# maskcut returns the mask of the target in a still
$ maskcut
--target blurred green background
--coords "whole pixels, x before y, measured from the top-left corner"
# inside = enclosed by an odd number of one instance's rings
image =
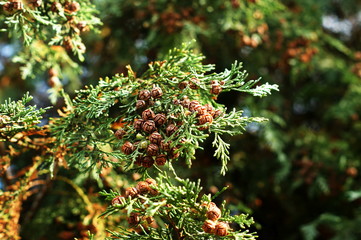
[[[269,117],[269,123],[261,125],[250,125],[246,134],[229,139],[232,145],[229,171],[225,177],[214,177],[219,171],[220,163],[205,153],[199,153],[197,163],[189,170],[184,170],[184,175],[195,179],[201,178],[207,192],[215,192],[227,184],[231,187],[222,195],[232,206],[235,212],[245,211],[251,214],[257,223],[255,227],[260,239],[278,240],[315,239],[361,239],[361,183],[360,179],[361,147],[361,100],[361,2],[357,0],[342,1],[338,0],[213,0],[178,1],[154,0],[145,1],[129,0],[93,0],[103,24],[97,32],[86,32],[82,34],[86,48],[85,60],[81,62],[72,53],[47,47],[41,42],[35,42],[29,47],[23,47],[22,42],[1,32],[0,40],[0,102],[10,97],[17,100],[28,90],[34,97],[33,103],[41,107],[52,105],[48,96],[57,92],[49,84],[48,70],[53,67],[60,71],[60,81],[66,91],[72,95],[76,89],[88,84],[96,84],[99,78],[125,72],[128,64],[140,75],[145,69],[148,62],[159,59],[172,48],[195,39],[194,48],[206,56],[205,63],[216,64],[218,71],[228,67],[236,60],[242,62],[251,79],[262,77],[262,81],[280,85],[280,90],[265,98],[257,99],[238,93],[220,95],[219,101],[231,108],[243,109],[247,115]],[[55,223],[43,219],[51,210],[51,204],[54,199],[47,199],[44,207],[33,216],[34,221],[27,221],[22,233],[24,239],[39,239],[30,233],[35,224],[45,227]],[[62,213],[62,218],[74,219],[82,210],[70,214],[67,205],[55,210]],[[65,230],[52,227],[41,239],[53,239],[44,237]],[[55,102],[55,109],[62,106],[62,100]],[[52,50],[57,51],[60,57],[55,58]],[[71,239],[64,236],[56,235],[61,239]],[[210,143],[206,143],[206,148],[212,148]]]

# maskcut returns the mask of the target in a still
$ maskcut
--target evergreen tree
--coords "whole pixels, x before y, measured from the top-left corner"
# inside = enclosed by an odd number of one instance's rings
[[[74,1],[2,0],[0,49],[1,151],[1,212],[0,221],[9,236],[16,239],[21,235],[24,239],[56,238],[60,239],[87,238],[89,229],[95,235],[93,239],[104,239],[108,228],[112,234],[140,238],[135,232],[130,232],[126,218],[141,221],[131,227],[137,231],[158,236],[209,238],[217,236],[204,234],[202,227],[207,217],[207,207],[213,200],[221,211],[220,222],[231,223],[227,236],[241,236],[252,239],[255,235],[245,231],[252,221],[241,213],[249,213],[257,223],[254,227],[261,239],[357,239],[359,235],[359,165],[359,131],[360,37],[360,2],[286,0],[280,1],[261,0],[171,1],[96,0],[91,3],[84,0]],[[167,136],[167,126],[157,127],[159,135],[135,129],[133,123],[143,118],[142,112],[148,108],[155,114],[164,113],[169,124],[177,130],[174,135]],[[167,162],[164,167],[156,164],[149,168],[137,165],[137,159],[155,149],[152,141],[160,137],[172,141],[173,152],[160,151],[159,163]],[[157,181],[147,190],[159,192],[154,196],[148,193],[122,199],[128,188],[137,189],[137,183],[151,177]],[[162,90],[163,98],[138,103],[139,91],[157,89]],[[199,112],[207,105],[220,112],[221,116],[213,115],[211,109],[199,115],[182,102],[186,99],[199,101]],[[246,81],[246,74],[236,62],[242,62],[253,80],[262,77],[261,81]],[[262,99],[253,97],[267,94],[279,84],[280,91]],[[193,39],[192,50],[180,45]],[[175,207],[174,213],[164,202],[165,198]],[[253,116],[262,116],[271,120],[265,124],[257,123],[266,119]],[[187,201],[180,194],[199,198]],[[147,222],[153,217],[158,227]],[[111,216],[97,218],[102,212]],[[192,230],[185,227],[184,222],[189,222]],[[228,190],[217,195],[228,184]],[[220,203],[227,199],[227,208]],[[171,192],[177,197],[167,199]],[[214,178],[219,172],[226,175]],[[144,109],[136,109],[146,103]]]

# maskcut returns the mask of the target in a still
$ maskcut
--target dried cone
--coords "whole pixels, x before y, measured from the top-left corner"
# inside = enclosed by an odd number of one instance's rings
[[[141,181],[137,183],[137,187],[136,187],[138,190],[140,194],[145,194],[149,193],[150,189],[149,185],[148,183],[144,181]]]
[[[161,166],[165,165],[165,164],[167,161],[167,156],[165,154],[161,154],[157,156],[156,157],[155,161],[157,165]]]
[[[128,218],[127,219],[127,220],[130,226],[131,224],[131,226],[138,225],[140,223],[141,219],[139,215],[139,213],[136,213],[132,212]]]
[[[139,131],[143,129],[143,125],[145,121],[142,119],[136,119],[133,124],[134,129]]]
[[[113,198],[111,202],[111,203],[114,207],[116,205],[120,205],[126,202],[125,201],[125,200],[123,196],[118,196],[114,198]]]
[[[151,94],[149,90],[141,90],[138,95],[138,98],[141,100],[147,101],[148,100],[151,98]]]
[[[153,158],[149,156],[146,156],[142,158],[141,166],[142,165],[144,167],[149,168],[153,166],[154,162]]]
[[[114,134],[117,139],[122,139],[123,137],[126,133],[127,132],[123,129],[118,129]]]
[[[160,133],[156,132],[154,132],[149,136],[149,140],[151,143],[159,145],[160,144],[162,139],[163,139]]]
[[[162,97],[161,96],[163,95],[163,93],[160,87],[154,87],[151,91],[151,95],[154,99],[158,99]]]
[[[215,111],[212,105],[208,104],[203,105],[206,107],[208,113],[212,115],[213,115],[214,111]]]
[[[215,119],[222,115],[222,111],[220,109],[216,109],[218,110],[215,110],[213,115],[212,115],[214,119]]]
[[[223,222],[218,222],[215,227],[215,235],[221,236],[225,236],[229,234],[228,233],[229,225],[227,223]]]
[[[83,21],[81,21],[77,23],[76,26],[79,30],[81,32],[83,32],[89,30],[89,27],[87,26],[87,22]]]
[[[209,114],[203,114],[205,115],[201,115],[198,120],[199,124],[202,125],[208,123],[212,123],[213,119],[213,117]]]
[[[159,149],[158,145],[152,143],[148,145],[147,150],[147,154],[150,156],[156,156],[158,153]]]
[[[196,78],[192,78],[190,81],[189,86],[191,89],[195,89],[194,90],[199,88],[200,80]]]
[[[139,193],[137,188],[133,187],[128,187],[125,191],[125,197],[129,197],[130,196],[131,198],[135,198]]]
[[[178,128],[173,124],[171,124],[167,126],[166,130],[166,134],[167,136],[171,136],[172,134],[178,130]]]
[[[154,121],[157,126],[161,126],[161,125],[165,124],[167,119],[165,114],[159,113],[154,116]]]
[[[136,109],[141,109],[145,108],[147,104],[146,103],[144,100],[137,100],[136,105]]]
[[[210,93],[216,95],[218,95],[222,90],[222,89],[221,85],[217,84],[212,84],[211,87]]]
[[[159,191],[158,190],[151,187],[150,186],[149,194],[153,196],[157,196],[159,193]]]
[[[169,155],[168,153],[169,158],[174,159],[178,158],[180,155],[180,151],[179,153],[178,148],[174,147],[173,147],[169,153]]]
[[[188,82],[187,81],[183,81],[179,83],[178,86],[180,90],[182,90],[186,88],[188,84]]]
[[[174,99],[173,102],[174,105],[180,105],[181,103],[182,102],[178,99]]]
[[[161,142],[161,149],[164,151],[169,152],[171,149],[170,144],[171,146],[171,141],[165,142],[163,139]]]
[[[69,11],[71,13],[76,12],[80,10],[80,4],[78,2],[72,1],[74,2],[67,2],[65,5],[65,10]]]
[[[206,213],[207,218],[210,220],[214,221],[218,220],[221,216],[221,211],[218,207],[214,206],[216,207],[209,208],[207,212]]]
[[[129,155],[132,153],[133,153],[134,149],[134,148],[133,144],[128,141],[124,143],[122,147],[122,149],[121,149],[124,154]]]
[[[206,220],[203,225],[202,228],[205,231],[203,232],[210,233],[214,233],[215,231],[216,226],[216,222],[210,220]]]
[[[201,115],[207,114],[208,110],[207,112],[207,107],[205,106],[199,105],[195,108],[195,112],[196,111],[198,116]]]
[[[189,103],[189,107],[188,107],[191,112],[194,112],[197,106],[201,105],[200,104],[198,101],[194,100]]]
[[[155,180],[151,178],[148,178],[144,181],[146,182],[150,185],[157,185],[156,180]]]
[[[147,120],[147,122],[146,120],[142,126],[142,130],[148,133],[151,133],[155,131],[156,130],[156,126],[154,121],[152,120]]]
[[[146,120],[150,120],[154,119],[155,115],[154,113],[151,109],[147,109],[143,111],[142,114],[142,119],[146,121]]]

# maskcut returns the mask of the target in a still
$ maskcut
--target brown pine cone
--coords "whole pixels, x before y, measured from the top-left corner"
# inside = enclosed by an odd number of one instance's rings
[[[148,178],[144,181],[146,182],[150,185],[157,185],[157,184],[156,180],[155,180],[151,178]]]
[[[154,163],[154,159],[153,158],[149,156],[146,156],[142,158],[142,166],[148,168],[152,167]]]
[[[138,95],[138,98],[141,100],[147,101],[148,100],[151,98],[151,94],[149,90],[141,90]]]
[[[200,125],[202,125],[206,123],[212,123],[213,119],[213,117],[209,114],[208,113],[206,114],[199,116],[198,121]]]
[[[157,156],[156,157],[155,161],[157,165],[161,166],[165,165],[165,164],[167,160],[167,156],[165,154],[161,154]]]
[[[220,109],[216,109],[214,112],[213,116],[212,114],[213,119],[215,119],[222,115],[222,111]]]
[[[147,122],[146,120],[142,126],[142,130],[148,133],[152,133],[152,132],[156,131],[156,126],[154,121],[152,120],[147,120]]]
[[[156,132],[154,132],[150,135],[149,136],[149,140],[151,143],[159,145],[160,144],[162,139],[163,139],[160,133]]]
[[[212,113],[210,112],[214,111],[214,109],[210,104],[206,104],[204,105],[206,108],[207,112]]]
[[[149,194],[153,196],[157,196],[159,193],[160,192],[156,189],[151,187],[150,188]]]
[[[173,102],[174,105],[180,105],[181,103],[182,102],[178,99],[174,99]]]
[[[223,222],[218,222],[215,227],[215,235],[221,236],[225,236],[229,234],[228,233],[229,225],[227,223]]]
[[[151,91],[151,95],[154,99],[158,99],[162,97],[161,96],[163,95],[163,93],[160,87],[154,87]]]
[[[166,123],[167,119],[165,114],[159,113],[154,116],[154,121],[157,126],[160,126]]]
[[[65,10],[66,10],[71,13],[76,12],[80,10],[80,4],[78,2],[72,1],[74,2],[66,2],[64,6]]]
[[[127,220],[129,224],[130,225],[132,226],[137,225],[139,224],[141,220],[140,215],[139,213],[132,212],[128,218],[127,219]]]
[[[145,121],[142,119],[136,119],[133,124],[134,129],[139,131],[143,129],[143,125]]]
[[[167,126],[166,131],[166,135],[169,136],[170,136],[175,133],[178,129],[174,124],[171,124]]]
[[[133,144],[128,141],[124,143],[121,149],[124,154],[129,155],[135,150]]]
[[[114,198],[113,198],[111,202],[111,203],[113,206],[118,205],[124,204],[125,202],[125,200],[123,196],[118,196]]]
[[[153,111],[151,109],[147,109],[143,111],[142,114],[142,119],[145,120],[145,121],[154,119],[155,115]]]
[[[117,139],[122,139],[123,137],[126,133],[127,132],[123,129],[118,129],[114,134]]]
[[[179,83],[178,86],[180,90],[182,90],[186,88],[188,84],[188,82],[187,81],[183,81]]]
[[[212,84],[211,87],[210,93],[216,95],[218,95],[222,90],[222,89],[221,85],[217,84]]]
[[[147,150],[147,154],[150,156],[156,156],[158,153],[159,149],[158,145],[157,145],[153,143],[152,143],[148,145]]]
[[[196,78],[192,78],[189,83],[189,87],[192,89],[194,89],[194,90],[199,88],[200,80]]]
[[[180,156],[180,152],[179,152],[177,147],[173,147],[169,153],[168,152],[168,157],[171,159],[175,159],[179,157]]]
[[[81,21],[76,24],[77,29],[81,32],[84,32],[90,29],[89,28],[87,25],[87,22],[83,21]]]
[[[136,187],[138,190],[140,194],[145,194],[149,193],[150,189],[149,185],[148,183],[144,181],[141,181],[137,183],[137,187]]]
[[[185,108],[189,108],[190,102],[191,101],[187,98],[185,98],[181,101],[181,105]]]
[[[171,149],[170,144],[171,146],[171,141],[166,142],[163,140],[161,140],[161,146],[160,146],[163,151],[169,152]]]
[[[142,109],[146,107],[147,105],[145,101],[143,100],[137,100],[136,105],[136,109]]]
[[[198,116],[201,115],[207,114],[208,113],[207,108],[208,107],[200,105],[196,107],[195,110],[196,111]]]
[[[213,208],[209,209],[208,210],[206,213],[207,218],[213,221],[215,221],[221,217],[221,211],[218,207],[214,206],[216,207],[211,207]]]
[[[192,112],[194,112],[197,106],[201,105],[200,104],[198,101],[194,100],[190,102],[189,105],[188,109]]]
[[[203,225],[202,228],[205,231],[203,232],[210,233],[214,233],[216,225],[216,222],[210,220],[206,220]]]
[[[125,196],[126,198],[130,196],[131,198],[135,198],[139,193],[137,189],[138,188],[132,187],[128,187],[125,191]]]

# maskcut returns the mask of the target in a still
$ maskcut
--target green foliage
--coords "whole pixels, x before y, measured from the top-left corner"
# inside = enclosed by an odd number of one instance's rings
[[[0,141],[8,141],[18,133],[30,130],[34,130],[38,127],[36,125],[40,123],[40,121],[43,117],[42,115],[45,113],[46,109],[39,108],[38,110],[36,106],[25,106],[33,99],[27,92],[21,100],[15,102],[10,99],[6,100],[5,103],[0,105]]]
[[[59,166],[73,166],[83,173],[73,172],[71,178],[89,195],[103,188],[120,193],[142,174],[156,175],[157,167],[166,171],[171,165],[148,168],[137,166],[137,157],[142,156],[146,150],[138,149],[128,156],[121,151],[124,141],[149,143],[149,135],[133,129],[132,122],[141,117],[141,111],[135,109],[138,90],[160,86],[165,93],[161,101],[149,108],[173,113],[171,120],[184,123],[176,127],[185,134],[167,136],[165,127],[161,128],[162,137],[173,140],[173,147],[180,147],[171,154],[179,157],[171,160],[167,157],[178,173],[193,180],[202,179],[203,193],[217,195],[217,188],[230,187],[219,196],[232,206],[232,211],[251,213],[257,223],[260,239],[358,239],[359,211],[360,153],[360,85],[361,67],[359,13],[361,5],[359,1],[266,0],[164,1],[95,0],[93,6],[87,1],[80,1],[81,9],[73,14],[65,11],[52,12],[49,7],[53,1],[46,1],[37,9],[24,2],[24,10],[0,13],[0,28],[11,34],[2,34],[0,41],[0,98],[20,98],[21,89],[30,90],[38,102],[47,91],[61,116],[52,120],[52,136],[43,141],[32,137],[38,143],[51,144],[51,152],[39,154],[43,158],[55,160],[52,166],[54,177],[58,175]],[[188,109],[174,104],[173,99],[183,100],[177,96],[186,96],[223,111],[223,116],[214,119],[205,131],[199,129],[197,116],[188,113]],[[12,142],[0,143],[1,162],[5,160],[5,166],[15,165],[24,166],[29,155],[35,156],[34,152],[26,150],[14,153]],[[113,226],[123,226],[122,232],[127,232],[126,214],[116,214],[98,221],[109,223],[112,233],[120,234]],[[189,83],[193,76],[200,80],[198,89],[176,90],[182,78]],[[220,82],[227,78],[217,99],[210,92],[210,79]],[[194,51],[174,50],[170,56],[167,50],[194,39]],[[80,35],[75,25],[81,21],[87,22],[92,31]],[[268,93],[278,83],[280,92],[264,98],[253,98]],[[122,127],[127,133],[122,139],[116,139],[113,133]],[[78,91],[74,100],[70,100],[80,84],[89,85],[87,89]],[[242,81],[247,75],[241,68],[241,62],[253,80]],[[62,101],[58,96],[63,96],[68,106],[60,112]],[[83,63],[71,55],[85,54]],[[11,63],[12,50],[20,57],[13,58],[18,64]],[[13,188],[6,179],[3,175],[5,189]],[[223,177],[214,177],[220,170],[228,173]],[[95,224],[98,230],[94,239],[104,239],[98,235],[102,228]],[[146,63],[162,58],[167,62],[154,62],[146,67]],[[99,76],[115,76],[98,82]],[[10,19],[14,21],[9,29],[5,22]],[[259,76],[268,83],[260,85]],[[38,20],[26,22],[27,16]],[[80,48],[69,48],[68,42]],[[268,124],[257,124],[267,118]],[[104,24],[98,26],[98,16]],[[43,207],[49,209],[55,207],[47,204]],[[27,78],[24,85],[20,75]],[[50,74],[55,69],[57,73],[55,77]],[[51,225],[44,220],[44,228]],[[18,73],[19,63],[23,73]],[[223,164],[216,164],[217,157]],[[48,78],[49,87],[44,84]],[[92,226],[87,225],[93,234]],[[99,13],[94,15],[95,7]]]
[[[142,155],[145,147],[141,143],[150,144],[149,137],[146,132],[135,129],[133,123],[142,117],[142,113],[147,108],[137,109],[136,104],[139,99],[138,93],[145,89],[152,90],[151,86],[161,87],[162,95],[147,106],[156,114],[165,114],[167,119],[166,127],[157,129],[165,142],[171,142],[171,148],[178,147],[175,153],[179,152],[182,157],[190,167],[196,150],[201,148],[200,144],[212,133],[216,133],[214,146],[227,146],[221,138],[222,133],[233,135],[242,133],[249,122],[263,122],[264,118],[251,118],[242,116],[242,111],[233,110],[227,114],[225,107],[215,101],[216,95],[211,93],[212,81],[220,87],[218,82],[222,82],[224,91],[236,90],[250,93],[256,96],[263,96],[277,89],[276,85],[265,84],[252,89],[256,81],[245,82],[246,72],[240,72],[240,66],[233,65],[231,69],[219,74],[209,72],[215,68],[211,65],[203,65],[201,61],[203,57],[192,52],[185,46],[181,49],[175,49],[161,62],[154,62],[149,65],[149,69],[142,77],[137,78],[134,72],[128,66],[128,76],[118,75],[100,80],[99,84],[79,91],[75,99],[68,107],[69,111],[64,117],[57,119],[52,127],[52,131],[57,140],[56,147],[67,149],[66,161],[71,165],[83,170],[95,167],[97,163],[101,165],[99,169],[110,164],[120,165],[128,169],[133,165],[137,157]],[[199,126],[200,113],[180,103],[186,99],[195,102],[199,107],[207,104],[213,109],[222,113],[222,117],[211,117],[211,121],[202,130]],[[225,174],[226,166],[228,159],[228,147],[217,148],[215,155],[222,160],[222,174]],[[120,124],[126,134],[121,141],[115,139],[114,135],[110,128],[116,123]],[[127,142],[138,143],[136,150],[132,152],[130,157],[118,150]],[[176,134],[168,134],[167,127],[174,123],[177,127]],[[189,86],[180,89],[179,84],[189,82]],[[117,161],[108,159],[116,157]]]
[[[156,179],[157,185],[149,186],[157,191],[157,195],[141,195],[135,198],[122,198],[122,204],[114,204],[108,207],[107,211],[102,214],[106,215],[119,213],[129,215],[135,212],[145,218],[139,224],[140,231],[130,231],[123,227],[119,229],[119,232],[111,231],[112,236],[108,239],[203,239],[220,239],[220,237],[207,233],[202,230],[202,226],[206,218],[207,207],[211,201],[210,195],[200,195],[201,189],[200,182],[196,183],[176,176],[171,176],[163,172],[158,174]],[[240,230],[233,230],[224,239],[255,239],[256,235],[243,229],[254,223],[253,219],[243,214],[236,216],[231,216],[229,211],[223,208],[222,217],[218,220],[238,224],[233,227]],[[100,193],[108,200],[112,200],[120,195],[115,192],[109,192],[104,191]],[[150,225],[146,224],[146,219],[151,217],[155,218],[159,226]]]

